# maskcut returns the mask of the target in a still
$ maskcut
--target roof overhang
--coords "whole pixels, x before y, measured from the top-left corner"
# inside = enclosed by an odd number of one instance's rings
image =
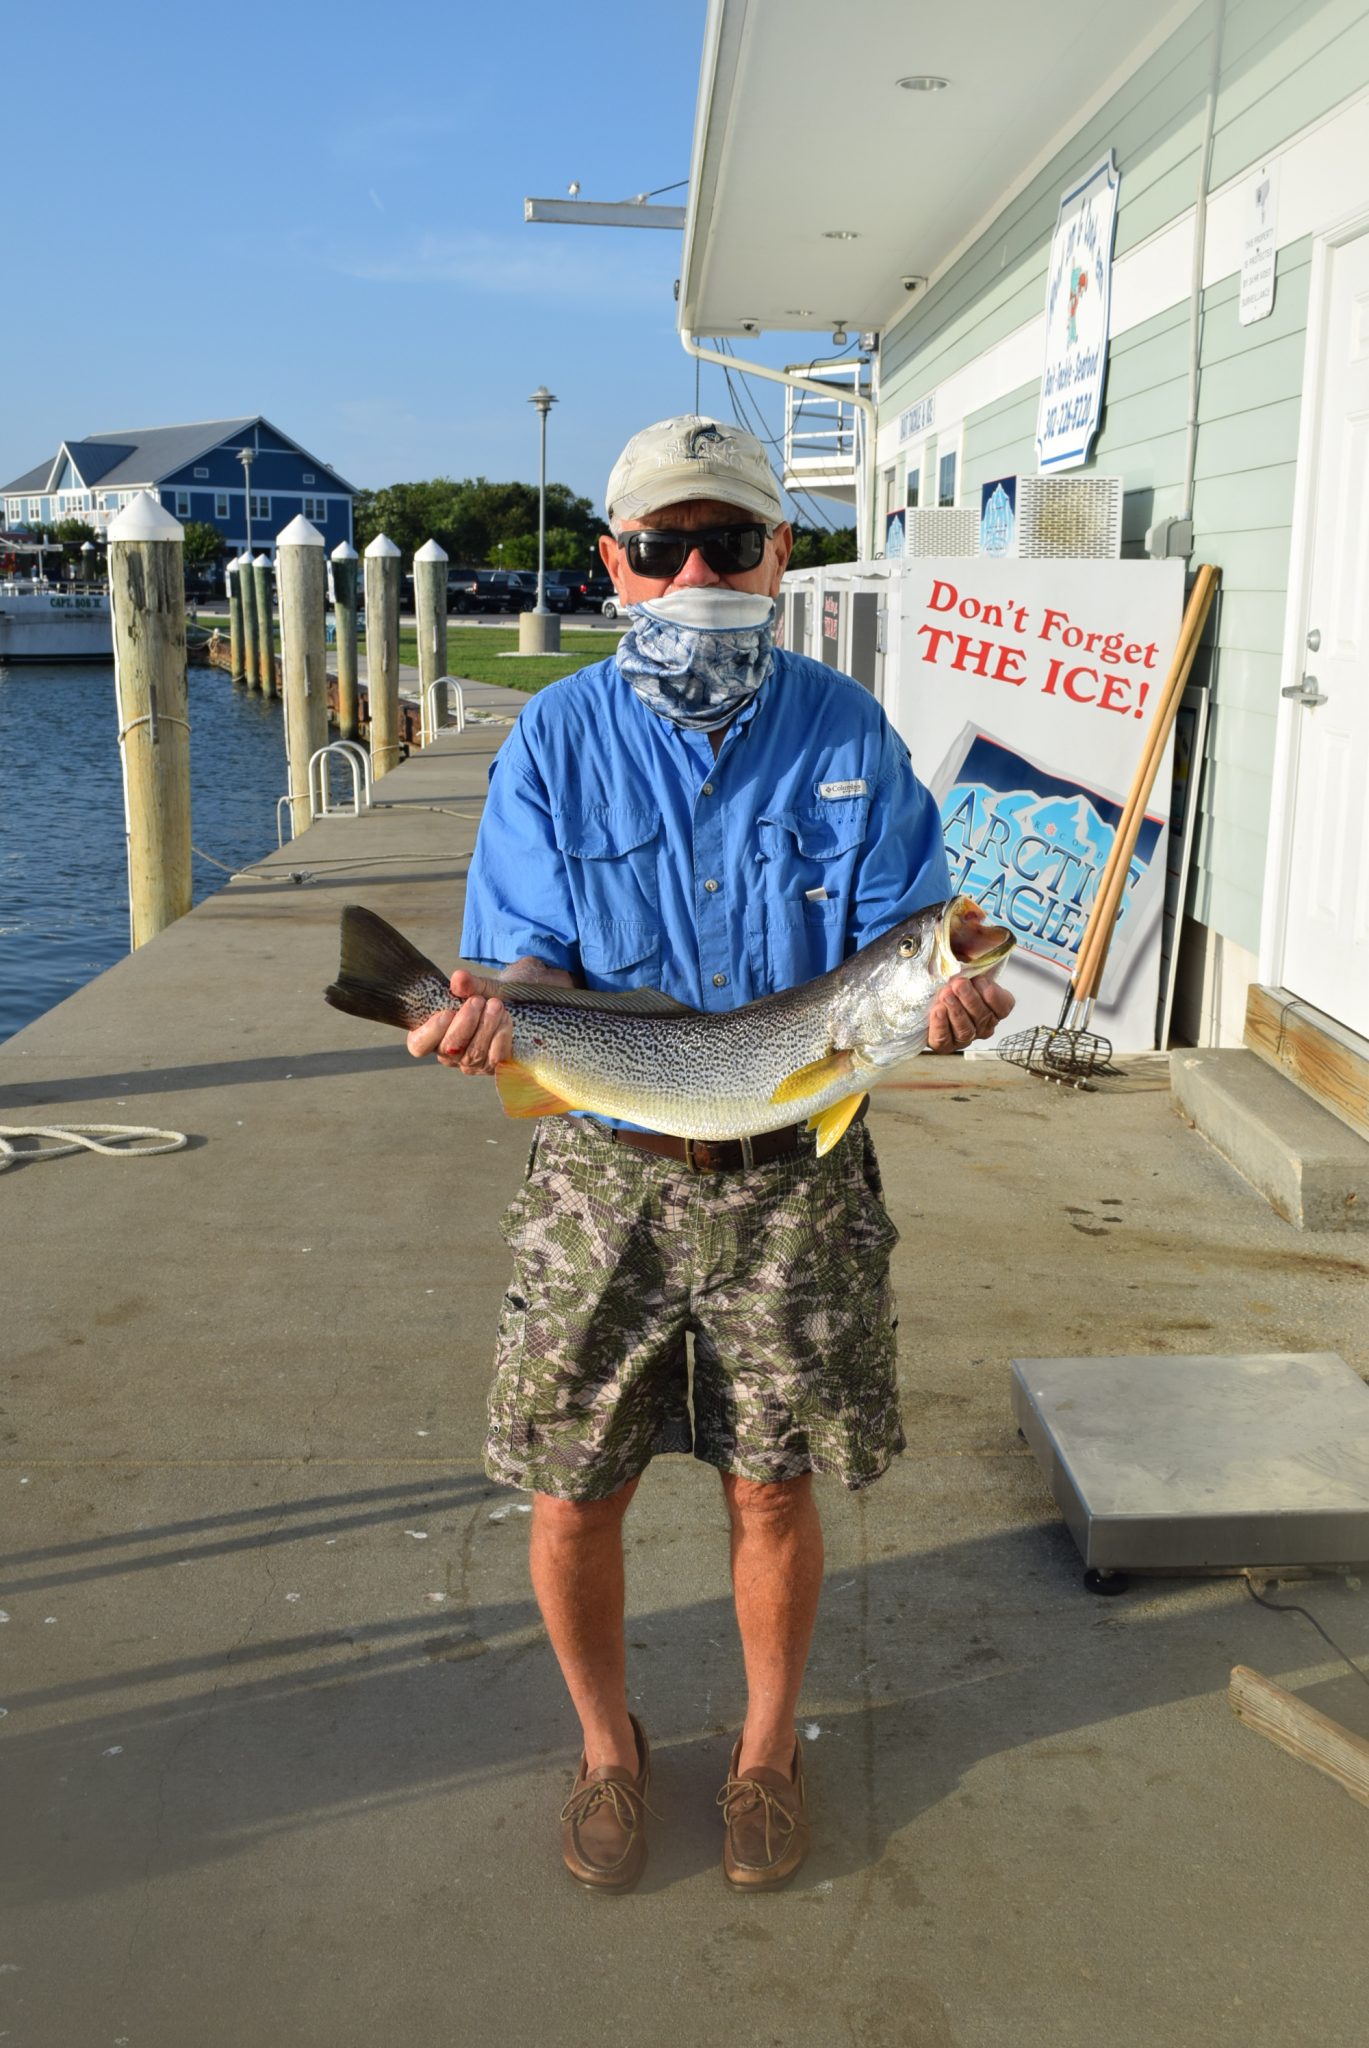
[[[902,279],[934,279],[1202,0],[1184,0],[1159,14],[1105,0],[981,0],[973,7],[935,9],[903,0],[772,0],[710,0],[697,105],[678,317],[681,331],[701,336],[767,330],[882,329],[903,309]],[[911,76],[945,78],[945,90],[909,90],[898,81]]]

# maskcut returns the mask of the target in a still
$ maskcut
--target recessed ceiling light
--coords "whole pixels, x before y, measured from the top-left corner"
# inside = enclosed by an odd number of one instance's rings
[[[843,241],[859,239],[858,231],[844,230],[824,231],[824,238]]]
[[[785,317],[790,317],[805,318],[812,317],[812,309],[800,308],[792,308],[785,311]]]
[[[949,80],[944,77],[928,74],[915,74],[900,78],[896,81],[899,88],[912,92],[933,93],[948,88]]]

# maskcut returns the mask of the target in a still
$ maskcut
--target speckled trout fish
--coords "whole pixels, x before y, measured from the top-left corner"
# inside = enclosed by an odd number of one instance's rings
[[[509,981],[477,973],[478,992],[506,1004],[513,1024],[513,1058],[497,1067],[496,1082],[503,1107],[514,1118],[587,1110],[675,1136],[711,1140],[752,1136],[807,1119],[821,1156],[839,1141],[880,1072],[925,1050],[932,999],[951,977],[987,974],[1005,960],[1016,942],[1010,930],[987,923],[978,905],[963,895],[917,913],[830,972],[802,986],[762,998],[730,1012],[697,1012],[650,988],[613,993]],[[448,978],[383,919],[360,906],[343,909],[341,966],[325,1000],[341,1011],[408,1030],[454,1005]]]

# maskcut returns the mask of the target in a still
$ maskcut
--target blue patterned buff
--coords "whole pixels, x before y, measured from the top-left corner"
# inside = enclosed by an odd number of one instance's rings
[[[774,654],[774,603],[769,597],[725,588],[706,587],[679,591],[630,607],[632,623],[617,647],[616,664],[637,695],[654,712],[680,726],[707,732],[723,725],[757,693],[772,669]]]

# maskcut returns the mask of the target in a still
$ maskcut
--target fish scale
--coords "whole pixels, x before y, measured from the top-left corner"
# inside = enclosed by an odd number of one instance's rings
[[[652,990],[599,992],[472,975],[482,995],[505,1003],[513,1025],[513,1059],[498,1070],[501,1097],[511,1114],[532,1115],[578,1109],[614,1116],[671,1136],[712,1141],[763,1134],[806,1119],[820,1125],[819,1151],[835,1141],[878,1074],[925,1049],[931,1003],[949,978],[990,972],[1016,943],[1007,929],[988,925],[972,899],[961,896],[919,911],[824,976],[727,1012],[695,1012]],[[335,1008],[408,1030],[455,1006],[447,978],[384,920],[358,905],[342,912],[342,960],[337,981],[324,993]]]

